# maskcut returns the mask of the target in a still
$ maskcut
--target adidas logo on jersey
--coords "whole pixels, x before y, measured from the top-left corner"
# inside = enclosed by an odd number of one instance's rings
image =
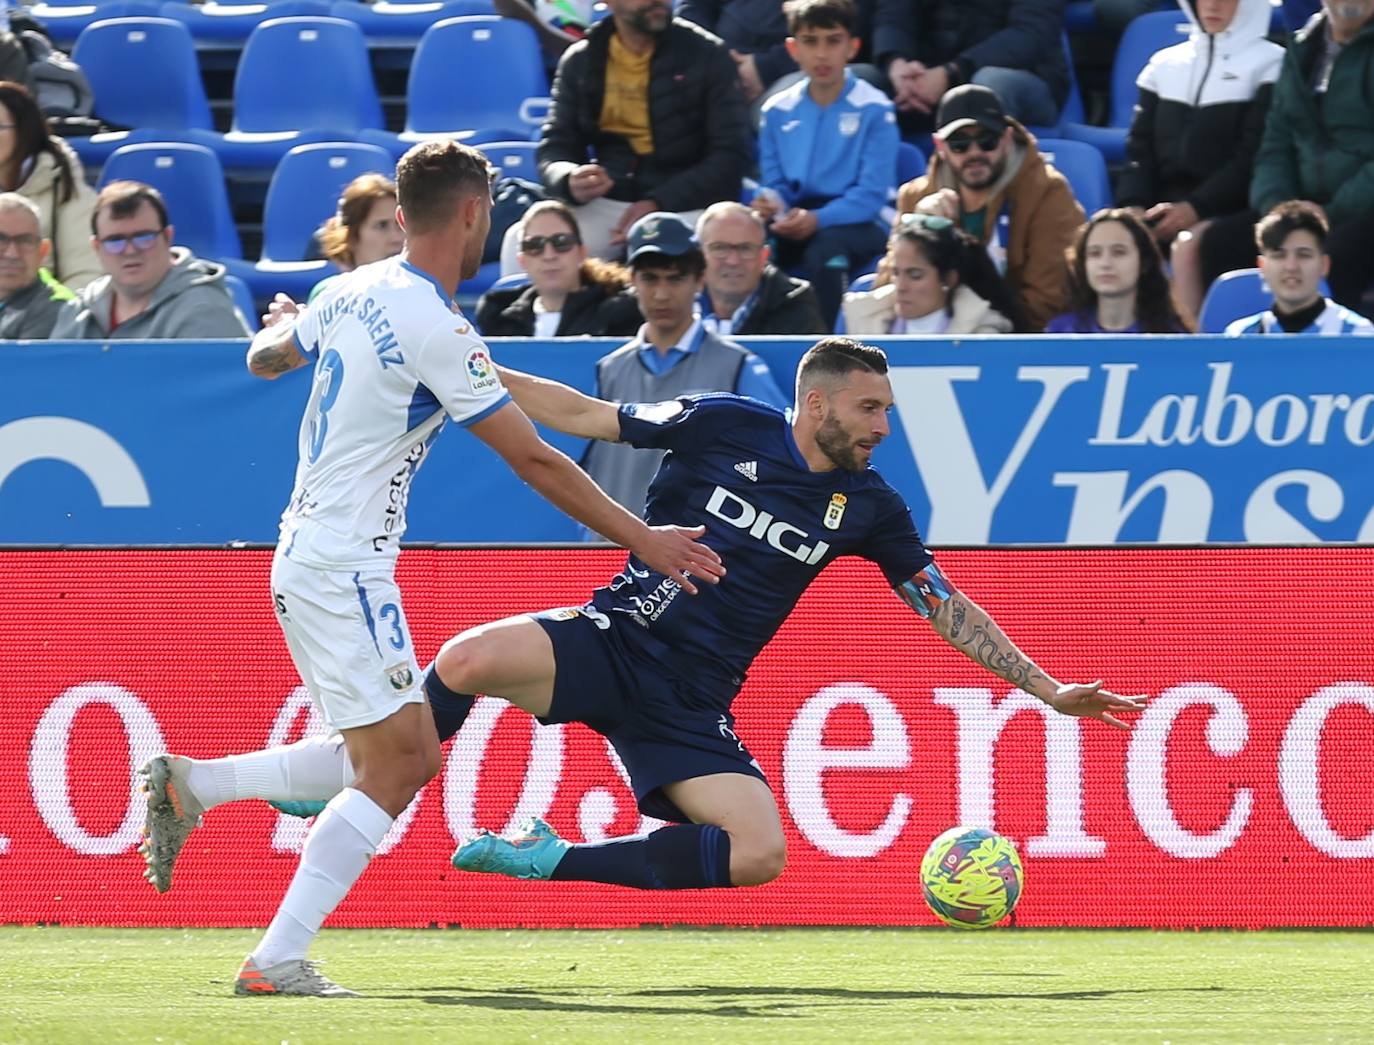
[[[752,482],[757,482],[758,478],[757,465],[756,461],[739,462],[733,467],[737,472]]]

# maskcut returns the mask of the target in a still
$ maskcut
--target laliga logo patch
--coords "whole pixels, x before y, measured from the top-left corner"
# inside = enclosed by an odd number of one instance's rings
[[[840,493],[835,493],[828,506],[823,521],[823,525],[832,530],[838,530],[841,524],[847,502],[846,496]]]
[[[395,691],[404,692],[412,688],[414,684],[414,676],[409,666],[403,665],[387,670],[388,682]]]
[[[500,384],[494,365],[483,347],[475,347],[466,354],[465,366],[472,393],[484,393],[496,390]]]

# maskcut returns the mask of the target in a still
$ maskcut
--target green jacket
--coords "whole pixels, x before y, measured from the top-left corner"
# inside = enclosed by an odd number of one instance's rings
[[[1255,166],[1250,193],[1251,207],[1262,215],[1284,200],[1307,199],[1324,206],[1332,226],[1374,212],[1374,22],[1369,23],[1342,49],[1335,61],[1326,94],[1318,97],[1310,87],[1311,76],[1323,50],[1328,17],[1321,11],[1288,44]]]
[[[49,337],[64,304],[77,296],[68,288],[56,280],[46,268],[40,268],[37,278],[32,283],[0,302],[0,340],[19,339],[45,339]]]

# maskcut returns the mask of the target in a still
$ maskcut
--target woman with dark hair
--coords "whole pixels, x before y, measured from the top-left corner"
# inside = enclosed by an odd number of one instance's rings
[[[49,134],[47,123],[28,89],[17,83],[0,80],[0,191],[14,191],[38,205],[42,216],[40,234],[52,243],[50,270],[57,280],[76,291],[103,273],[91,238],[91,219],[96,196],[86,183],[80,159],[62,138]]]
[[[476,323],[485,336],[521,336],[560,337],[580,335],[630,337],[637,333],[643,321],[636,298],[627,290],[630,275],[624,266],[588,256],[574,212],[561,201],[548,200],[535,203],[525,213],[518,228],[519,264],[531,278],[527,286],[490,291],[477,302]]]
[[[846,333],[858,335],[887,334],[1005,334],[1018,327],[1016,305],[985,249],[945,217],[917,212],[902,215],[889,242],[883,265],[890,281],[870,291],[846,293],[842,308]]]
[[[333,262],[345,273],[364,265],[389,258],[399,253],[405,247],[405,236],[396,219],[397,193],[395,182],[380,174],[370,173],[358,176],[347,185],[338,201],[336,213],[327,220],[316,235],[321,256]],[[309,296],[311,300],[336,278],[337,274],[324,278],[313,287]]]
[[[1100,334],[1185,333],[1190,331],[1175,308],[1159,247],[1143,222],[1132,212],[1123,208],[1099,210],[1080,230],[1066,257],[1070,270],[1073,311],[1053,318],[1044,331],[1051,334],[1080,333]]]

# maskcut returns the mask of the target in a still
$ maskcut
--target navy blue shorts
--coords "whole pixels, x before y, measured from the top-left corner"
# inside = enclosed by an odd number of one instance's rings
[[[539,720],[545,723],[582,722],[609,740],[627,769],[640,812],[662,820],[686,823],[689,819],[661,790],[674,782],[720,773],[742,773],[767,782],[760,768],[734,732],[734,720],[728,711],[701,708],[678,679],[664,674],[661,667],[624,641],[619,628],[631,627],[588,607],[556,609],[530,615],[550,636],[557,666],[549,715]]]

